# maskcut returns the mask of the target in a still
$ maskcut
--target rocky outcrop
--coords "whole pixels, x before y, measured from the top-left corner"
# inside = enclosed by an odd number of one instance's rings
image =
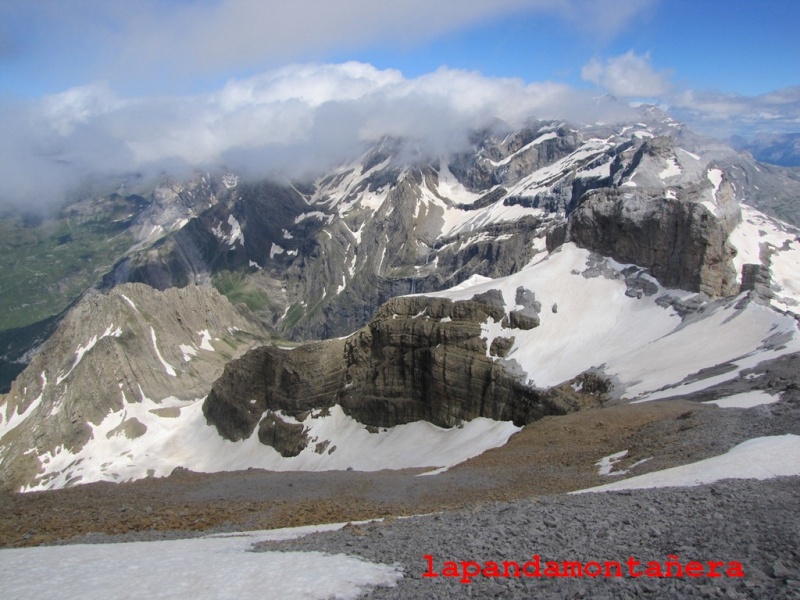
[[[500,358],[510,347],[509,339],[493,344],[494,356],[487,354],[487,341],[482,336],[481,325],[490,319],[497,323],[507,317],[501,294],[496,291],[462,301],[417,296],[397,298],[385,303],[368,325],[347,338],[302,345],[293,349],[270,346],[257,348],[227,365],[224,373],[214,385],[202,408],[207,418],[227,439],[238,440],[249,438],[258,427],[261,442],[275,446],[275,439],[261,432],[283,426],[270,416],[277,410],[294,418],[309,410],[341,405],[347,414],[368,426],[384,427],[424,420],[446,428],[477,417],[511,420],[520,425],[550,414],[562,414],[570,408],[548,392],[525,386]]]
[[[712,296],[723,296],[738,292],[737,278],[732,260],[736,253],[727,238],[735,222],[718,217],[702,204],[687,198],[666,197],[660,192],[632,189],[603,189],[587,193],[570,216],[565,230],[557,231],[548,246],[555,246],[558,240],[567,240],[623,263],[632,263],[647,268],[664,286],[702,292]]]
[[[337,339],[320,342],[304,344],[294,348],[282,348],[271,345],[254,348],[238,359],[227,364],[222,375],[214,384],[203,406],[203,412],[210,423],[214,424],[222,436],[233,441],[238,441],[250,437],[266,411],[281,411],[289,415],[297,415],[313,409],[333,406],[338,393],[344,388],[346,367],[342,360],[346,341]]]
[[[259,422],[258,437],[262,444],[273,447],[284,457],[291,457],[299,455],[308,444],[308,437],[305,433],[303,424],[288,422],[274,413],[269,413]]]
[[[535,294],[523,287],[519,287],[516,291],[515,299],[517,308],[513,310],[504,318],[503,323],[504,326],[518,329],[529,330],[539,326],[540,322],[539,314],[541,310],[541,303],[535,299]]]

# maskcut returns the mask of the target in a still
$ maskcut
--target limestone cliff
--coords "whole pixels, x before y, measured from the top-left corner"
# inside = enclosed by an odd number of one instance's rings
[[[703,292],[711,296],[724,296],[738,292],[737,276],[732,262],[736,252],[728,239],[731,227],[702,204],[683,197],[666,197],[661,193],[644,190],[603,189],[588,193],[567,220],[566,239],[623,263],[631,263],[647,268],[665,286]]]
[[[487,341],[482,335],[482,325],[489,320],[499,323],[507,317],[502,299],[497,292],[460,301],[418,296],[395,298],[386,303],[367,326],[346,338],[306,344],[293,349],[262,346],[229,363],[220,379],[216,381],[203,407],[205,415],[224,437],[235,441],[250,437],[265,417],[276,411],[297,417],[310,410],[341,405],[346,413],[368,426],[388,427],[422,419],[447,428],[479,416],[525,424],[548,414],[564,414],[570,407],[555,394],[525,386],[513,372],[513,366],[487,351]],[[517,317],[527,328],[534,326],[530,313]],[[268,424],[270,429],[284,427],[281,421],[272,419]],[[267,441],[259,428],[259,438],[267,444],[276,437],[271,433]]]

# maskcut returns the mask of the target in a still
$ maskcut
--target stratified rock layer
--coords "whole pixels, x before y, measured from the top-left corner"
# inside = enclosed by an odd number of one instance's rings
[[[423,420],[448,428],[477,417],[514,421],[520,425],[550,414],[564,414],[569,408],[553,394],[526,386],[506,368],[504,362],[487,354],[486,339],[482,337],[481,324],[492,318],[497,323],[506,317],[502,299],[486,295],[456,302],[443,298],[410,297],[396,298],[386,303],[368,325],[347,338],[307,344],[291,350],[270,346],[257,348],[227,365],[224,374],[214,385],[203,407],[205,415],[224,437],[235,441],[250,437],[265,415],[279,410],[288,415],[299,416],[305,411],[339,405],[352,417],[369,426],[386,427]]]

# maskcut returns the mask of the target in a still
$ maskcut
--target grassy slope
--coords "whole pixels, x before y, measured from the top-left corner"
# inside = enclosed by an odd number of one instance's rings
[[[19,216],[10,216],[0,219],[0,318],[0,331],[25,326],[59,313],[65,308],[103,273],[107,272],[133,243],[132,235],[126,231],[127,211],[121,211],[120,201],[103,203],[99,211],[89,216],[56,217],[33,223]]]

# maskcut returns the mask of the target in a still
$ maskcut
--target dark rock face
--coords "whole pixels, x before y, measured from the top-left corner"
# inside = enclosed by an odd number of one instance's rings
[[[490,346],[490,355],[505,358],[515,342],[515,338],[513,337],[509,338],[503,337],[496,337],[492,342]]]
[[[758,264],[746,264],[742,266],[742,278],[740,291],[750,291],[755,292],[755,297],[767,300],[772,297],[771,283],[771,279],[768,265]]]
[[[520,286],[516,291],[515,299],[517,306],[523,307],[510,312],[503,322],[504,326],[519,329],[529,330],[539,326],[540,322],[539,314],[541,310],[541,303],[536,301],[534,293]]]
[[[255,184],[242,185],[230,194],[230,203],[218,203],[203,212],[177,231],[165,237],[150,248],[124,258],[103,278],[102,287],[111,287],[126,282],[141,282],[160,290],[192,284],[206,284],[213,274],[222,270],[246,270],[252,258],[256,257],[268,267],[280,268],[288,256],[270,253],[273,242],[277,242],[287,250],[297,250],[301,245],[300,237],[287,241],[283,235],[283,229],[293,226],[294,221],[307,207],[300,194],[290,188],[265,181]],[[219,237],[229,236],[233,240],[231,218],[247,230],[247,234],[231,244]],[[319,223],[309,222],[304,227],[312,227]]]
[[[497,322],[506,317],[501,298],[491,293],[469,300],[456,302],[442,298],[410,297],[391,299],[368,325],[346,339],[310,343],[290,350],[263,346],[228,364],[203,405],[204,414],[223,436],[234,441],[248,438],[258,426],[261,441],[294,453],[293,442],[302,443],[298,431],[286,431],[286,424],[263,416],[266,412],[279,410],[294,417],[312,409],[341,405],[346,413],[367,426],[386,427],[422,420],[447,428],[480,416],[523,424],[548,415],[565,413],[570,408],[549,392],[525,386],[499,359],[488,356],[486,340],[481,337],[481,324],[491,317]],[[496,357],[506,355],[514,340],[504,337],[492,344]]]
[[[269,414],[259,423],[258,434],[259,440],[265,445],[275,448],[282,456],[287,457],[297,456],[306,446],[308,442],[308,438],[304,431],[304,426],[301,424],[287,422],[273,414]]]
[[[724,296],[737,292],[736,274],[732,262],[735,251],[728,241],[731,223],[719,219],[700,203],[639,191],[605,189],[588,193],[569,218],[565,239],[624,263],[633,263],[646,268],[665,286],[703,292],[712,296]]]
[[[642,276],[638,272],[625,276],[626,291],[626,295],[630,297],[642,298],[644,296],[651,296],[658,292],[658,288],[656,284]]]
[[[228,363],[221,378],[216,382],[203,406],[203,411],[208,420],[215,425],[222,436],[233,441],[238,441],[247,438],[252,434],[266,410],[281,410],[287,414],[296,415],[314,408],[333,406],[337,394],[344,385],[345,366],[341,360],[344,350],[344,340],[332,340],[303,345],[294,349],[284,349],[271,346],[264,346],[254,349],[238,359]]]

